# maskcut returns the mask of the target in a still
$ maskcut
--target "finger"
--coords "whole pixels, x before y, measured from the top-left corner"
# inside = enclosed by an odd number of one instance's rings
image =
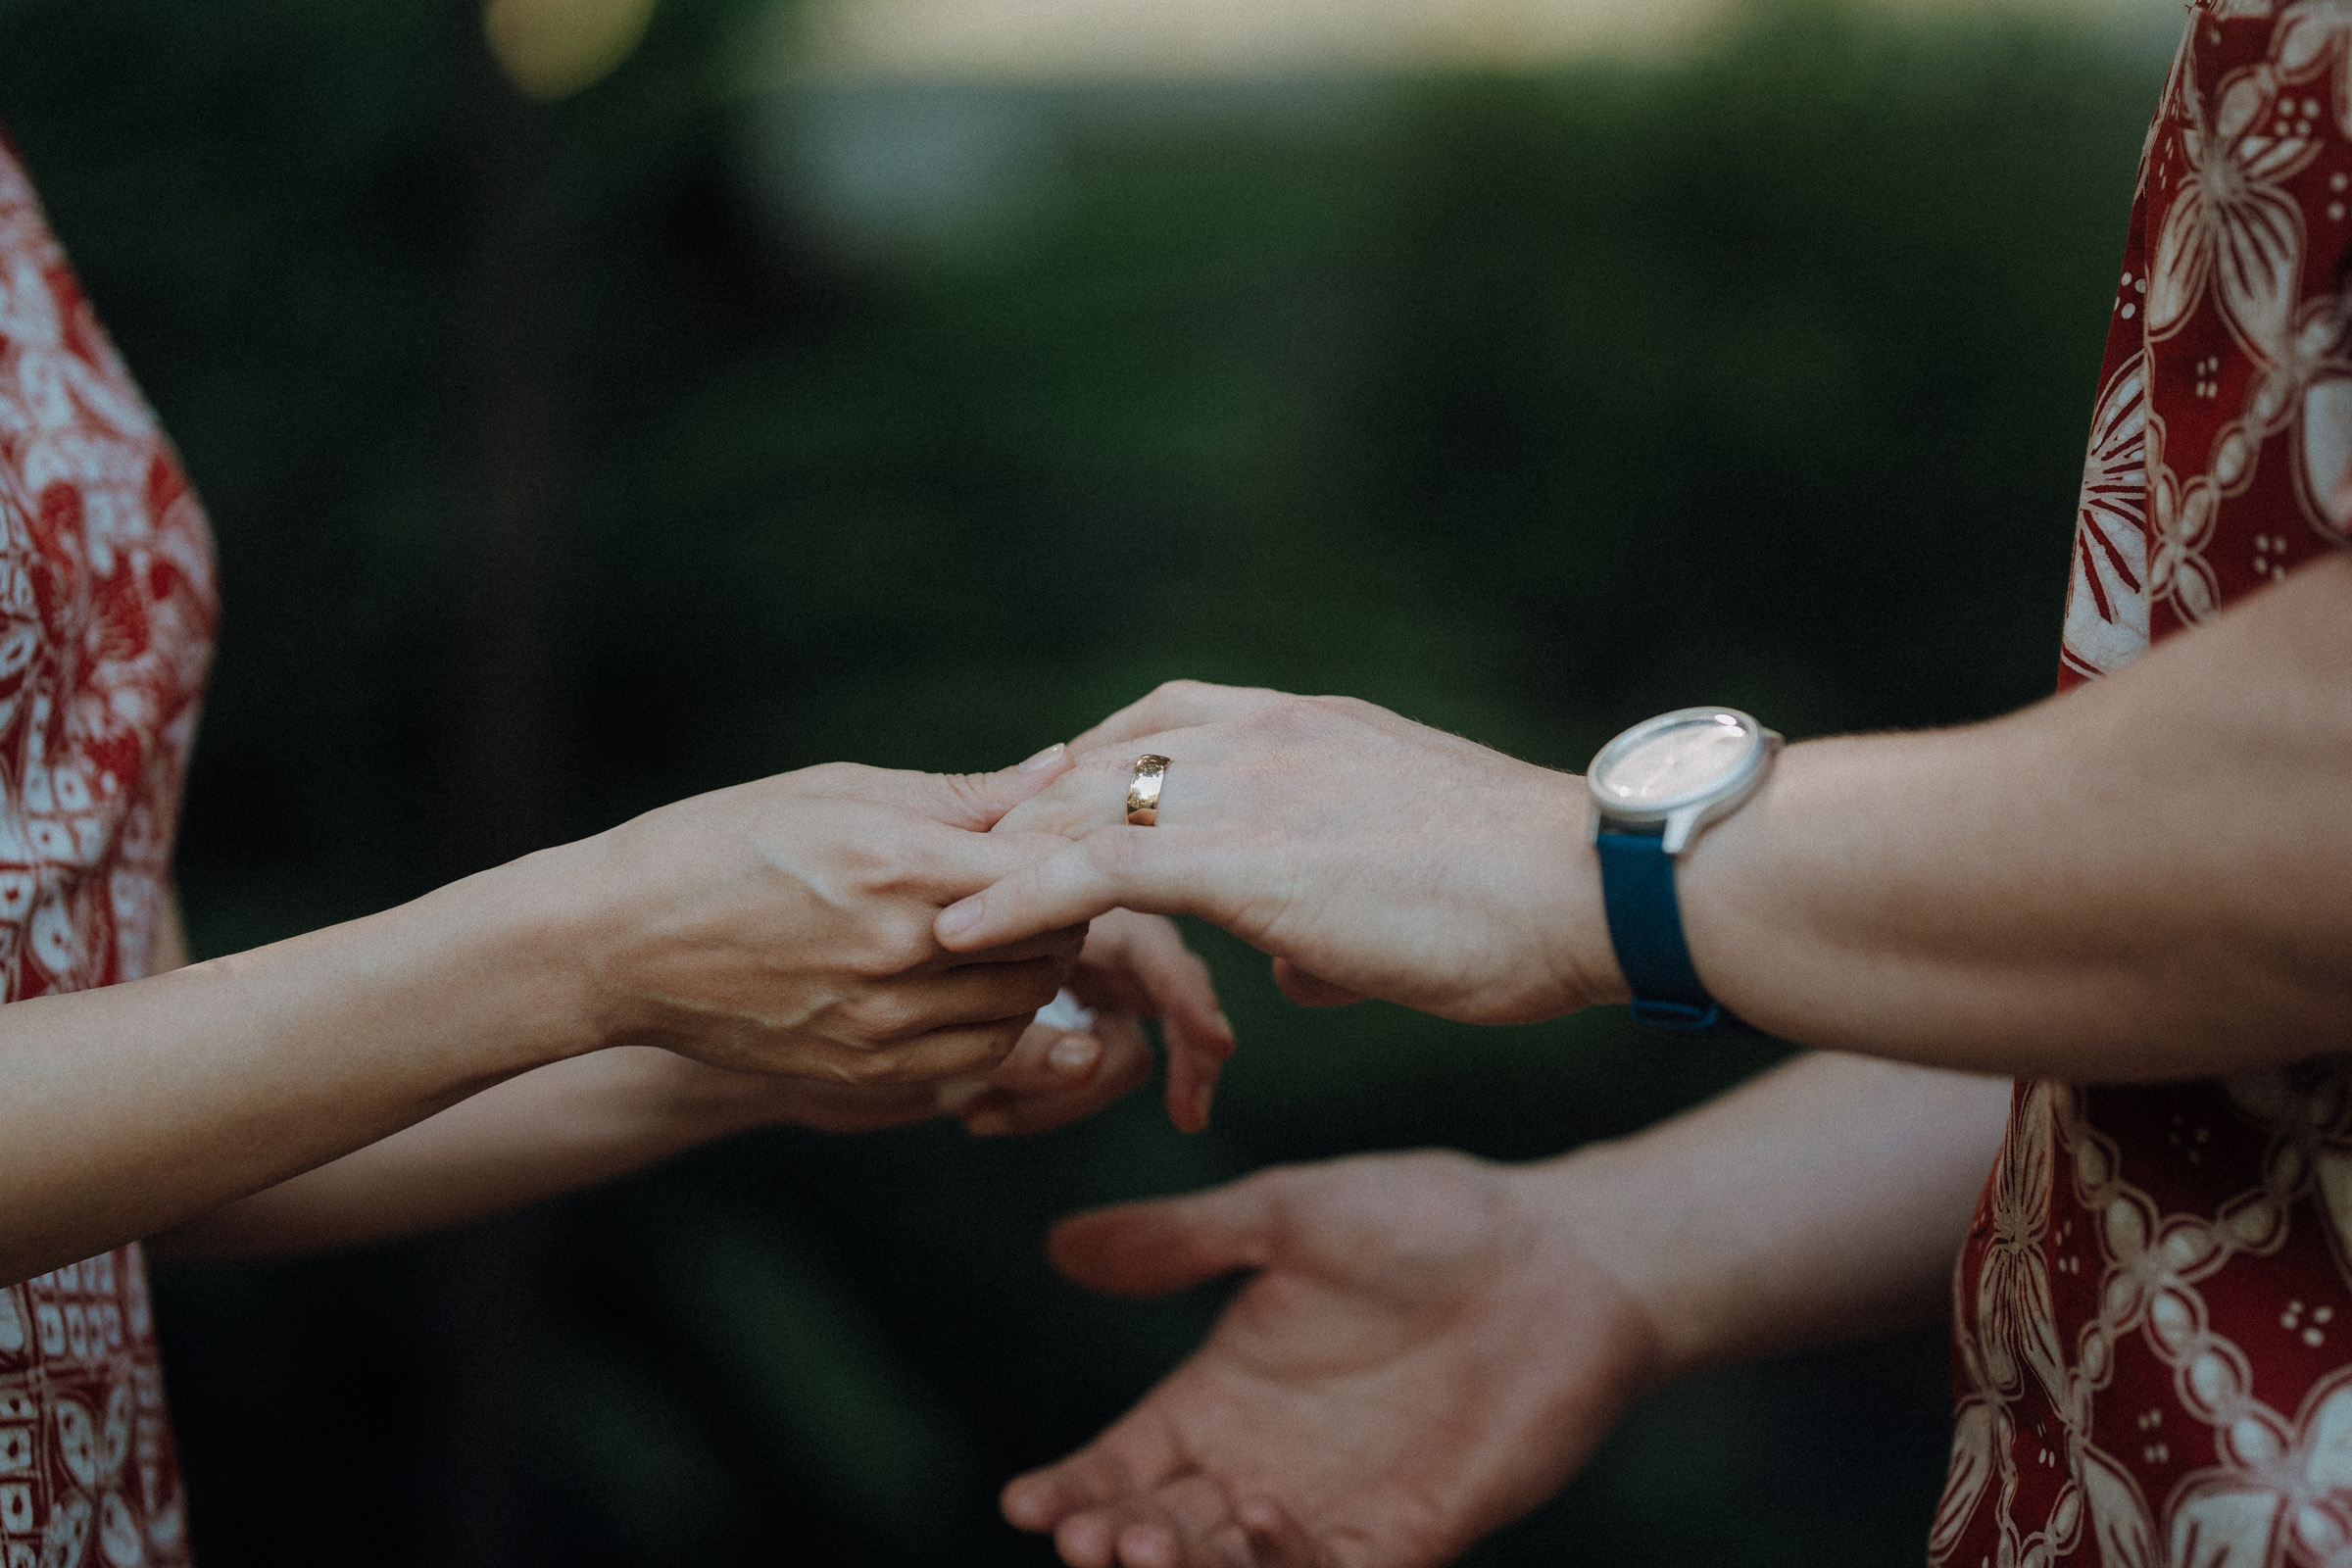
[[[1130,1526],[1120,1535],[1121,1561],[1125,1568],[1254,1568],[1246,1535],[1236,1528],[1228,1498],[1222,1487],[1208,1476],[1195,1471],[1161,1486],[1152,1497],[1161,1517]],[[1150,1547],[1131,1551],[1129,1542],[1151,1542]]]
[[[1091,963],[1099,943],[1141,987],[1149,1000],[1151,1015],[1160,1018],[1168,1054],[1166,1103],[1172,1121],[1183,1131],[1196,1134],[1207,1126],[1217,1077],[1235,1048],[1234,1031],[1222,1011],[1208,967],[1185,943],[1179,930],[1166,919],[1119,909],[1094,924],[1081,962]]]
[[[1162,684],[1145,697],[1110,715],[1069,743],[1068,751],[1075,756],[1103,746],[1118,745],[1164,730],[1190,727],[1244,715],[1294,698],[1288,694],[1268,689],[1228,687],[1180,678]]]
[[[1235,1505],[1235,1521],[1248,1543],[1255,1568],[1330,1568],[1330,1560],[1304,1529],[1276,1498],[1261,1494],[1243,1495]]]
[[[1070,764],[1071,752],[1057,743],[1010,768],[985,773],[928,773],[835,763],[804,772],[808,784],[824,793],[846,795],[913,811],[942,824],[983,834],[1005,812],[1051,784]]]
[[[1054,1544],[1064,1563],[1073,1568],[1115,1568],[1119,1522],[1114,1518],[1097,1512],[1067,1518],[1054,1528]]]
[[[1174,1524],[1158,1519],[1128,1522],[1119,1529],[1115,1543],[1116,1560],[1120,1568],[1186,1568],[1184,1548],[1180,1530]]]
[[[1159,1296],[1244,1269],[1263,1266],[1271,1252],[1272,1196],[1268,1178],[1262,1174],[1201,1194],[1095,1210],[1062,1220],[1048,1235],[1048,1253],[1058,1270],[1076,1282],[1104,1293],[1135,1297]]]
[[[1137,1411],[1128,1414],[1086,1447],[1056,1463],[1014,1479],[1001,1494],[1001,1506],[1008,1522],[1025,1531],[1057,1531],[1070,1520],[1091,1512],[1102,1522],[1104,1507],[1146,1495],[1152,1488],[1177,1471],[1180,1461],[1162,1427]],[[1100,1531],[1107,1553],[1111,1530]]]
[[[1212,835],[1189,833],[1164,826],[1107,828],[1042,859],[1019,866],[1001,879],[944,908],[933,926],[938,942],[952,952],[966,952],[1005,944],[1042,931],[1081,924],[1120,906],[1154,913],[1196,913],[1214,918],[1213,901],[1221,883],[1236,879],[1228,867],[1236,853]]]
[[[827,1064],[839,1080],[859,1085],[923,1084],[990,1071],[1011,1052],[1029,1023],[1029,1012],[989,1022],[938,1029],[893,1046]]]
[[[1049,956],[1010,961],[963,963],[948,968],[905,974],[840,1005],[838,1016],[847,1035],[874,1046],[897,1045],[945,1029],[1015,1018],[1024,1029],[1037,1010],[1053,1001],[1066,968],[1066,960]]]
[[[1277,957],[1272,960],[1273,976],[1278,987],[1288,999],[1300,1005],[1320,1007],[1348,1005],[1366,1000],[1362,995],[1327,982],[1298,967],[1286,958]]]
[[[948,828],[910,818],[906,819],[914,831],[902,843],[876,849],[895,855],[891,873],[903,879],[903,891],[943,906],[1068,849],[1070,835],[1006,826],[1005,831],[983,833]]]
[[[1200,748],[1185,749],[1180,738],[1152,732],[1143,741],[1079,758],[1050,784],[1000,819],[1003,830],[1052,833],[1069,839],[1081,839],[1094,832],[1125,823],[1127,795],[1134,782],[1137,757],[1157,747],[1176,747],[1194,758]],[[1165,823],[1175,801],[1163,791],[1160,820]]]
[[[967,1105],[962,1118],[968,1131],[978,1136],[1029,1135],[1049,1131],[1086,1117],[1142,1086],[1150,1077],[1154,1063],[1149,1047],[1131,1020],[1107,1017],[1099,1021],[1093,1033],[1055,1032],[1038,1076],[1054,1080],[1019,1089],[1001,1086],[1007,1070],[1002,1067],[986,1081],[990,1086]],[[1009,1067],[1029,1048],[1026,1038],[1005,1066]]]
[[[937,953],[922,968],[939,973],[982,965],[1015,963],[1033,959],[1047,959],[1061,969],[1066,977],[1080,962],[1089,928],[1084,923],[1048,932],[1010,944],[974,953],[956,954]]]

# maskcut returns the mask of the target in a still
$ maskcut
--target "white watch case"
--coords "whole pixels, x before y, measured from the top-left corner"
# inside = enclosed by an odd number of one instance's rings
[[[1752,796],[1765,780],[1784,738],[1740,710],[1719,707],[1694,707],[1661,714],[1626,730],[1599,751],[1586,775],[1592,806],[1589,833],[1595,840],[1603,828],[1640,833],[1660,831],[1664,855],[1678,858],[1703,827],[1727,815]]]

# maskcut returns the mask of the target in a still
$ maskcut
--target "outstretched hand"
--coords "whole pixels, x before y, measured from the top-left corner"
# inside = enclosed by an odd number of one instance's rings
[[[937,927],[943,947],[965,953],[1022,940],[1120,907],[1205,917],[1274,956],[1283,988],[1298,1001],[1324,1004],[1373,996],[1463,1021],[1495,1023],[1537,1020],[1625,997],[1603,919],[1581,782],[1355,701],[1172,682],[1070,744],[1075,765],[1004,815],[997,832],[1049,832],[1075,841],[1054,856],[1026,862],[982,892],[943,910]],[[1149,752],[1170,757],[1155,827],[1125,826],[1124,804],[1135,758]]]
[[[1078,1282],[1120,1295],[1156,1296],[1242,1269],[1254,1272],[1201,1348],[1086,1449],[1005,1488],[1004,1513],[1017,1527],[1051,1533],[1070,1568],[1430,1568],[1529,1509],[1562,1485],[1645,1386],[1655,1360],[1655,1333],[1636,1301],[1581,1250],[1564,1224],[1536,1214],[1510,1172],[1460,1156],[1421,1152],[1273,1171],[1199,1196],[1097,1211],[1062,1222],[1050,1241],[1054,1262]]]

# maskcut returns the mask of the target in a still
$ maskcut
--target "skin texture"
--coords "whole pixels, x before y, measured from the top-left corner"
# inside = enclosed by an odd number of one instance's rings
[[[1054,1261],[1079,1283],[1117,1294],[1150,1297],[1242,1269],[1251,1276],[1202,1347],[1085,1450],[1006,1487],[1004,1512],[1016,1526],[1049,1532],[1072,1568],[1421,1568],[1448,1561],[1559,1488],[1647,1389],[1698,1366],[1932,1319],[2003,1123],[2007,1083],[1847,1056],[1812,1055],[1635,1140],[1513,1168],[1439,1153],[1372,1156],[1264,1173],[1202,1195],[1098,1211],[1063,1222],[1050,1240]]]
[[[1044,1004],[1079,970],[1084,922],[976,954],[944,952],[930,937],[939,907],[1054,848],[1058,840],[985,830],[1067,764],[1057,749],[1006,773],[948,778],[830,764],[713,793],[459,882],[396,909],[254,951],[98,991],[27,1000],[0,1009],[0,1073],[23,1127],[0,1151],[0,1278],[17,1279],[195,1219],[366,1148],[512,1080],[501,1098],[375,1161],[387,1171],[421,1167],[498,1181],[514,1200],[673,1152],[687,1129],[727,1129],[749,1111],[713,1112],[715,1077],[680,1078],[664,1097],[680,1120],[649,1135],[642,1124],[588,1159],[558,1126],[574,1090],[610,1106],[641,1068],[583,1060],[618,1047],[645,1064],[657,1049],[720,1076],[753,1073],[883,1097],[861,1110],[791,1095],[761,1102],[758,1119],[802,1113],[841,1124],[911,1114],[935,1083],[997,1072]],[[1194,1056],[1183,1113],[1191,1118],[1232,1039],[1197,981],[1133,933],[1091,983],[1181,1003],[1168,1013],[1171,1048]],[[967,1113],[1037,1124],[1038,1062],[1026,1059],[962,1101]],[[453,1130],[510,1131],[529,1124],[555,1161],[537,1179],[520,1174]],[[384,1233],[399,1203],[344,1230],[302,1220],[294,1246]],[[432,1223],[476,1211],[427,1176],[417,1215]],[[1108,1083],[1133,1077],[1133,1054],[1123,1047]],[[450,1158],[407,1160],[408,1152],[440,1144]]]
[[[1677,870],[1686,929],[1696,968],[1719,1000],[1765,1031],[1792,1041],[1962,1070],[2111,1081],[2189,1077],[2281,1063],[2338,1048],[2352,1033],[2352,815],[2341,808],[2352,766],[2352,558],[2318,562],[2099,682],[1990,722],[1938,732],[1807,742],[1786,750],[1757,797],[1697,838]],[[1372,996],[1477,1023],[1547,1017],[1627,997],[1607,937],[1582,779],[1526,764],[1359,702],[1176,683],[1072,743],[1078,765],[1005,817],[1003,831],[1054,831],[1074,843],[942,912],[938,932],[949,949],[991,949],[1115,906],[1202,915],[1272,955],[1288,990],[1304,1002]],[[1155,828],[1124,827],[1119,812],[1132,758],[1145,751],[1172,757]]]

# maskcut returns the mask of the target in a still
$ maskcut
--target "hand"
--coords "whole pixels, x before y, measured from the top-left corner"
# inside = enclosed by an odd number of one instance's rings
[[[1646,1311],[1580,1249],[1569,1225],[1524,1194],[1519,1174],[1456,1155],[1417,1152],[1273,1171],[1199,1196],[1097,1211],[1062,1222],[1049,1243],[1056,1264],[1078,1282],[1126,1296],[1156,1296],[1244,1268],[1254,1272],[1201,1348],[1086,1449],[1005,1488],[1004,1513],[1016,1527],[1051,1532],[1070,1568],[1420,1568],[1451,1560],[1480,1537],[1525,1512],[1562,1485],[1652,1379],[1657,1342]]]
[[[1004,818],[998,832],[1047,830],[1077,842],[943,911],[938,928],[943,947],[975,952],[1081,921],[1113,906],[1200,915],[1275,956],[1278,980],[1295,1000],[1318,1004],[1377,997],[1462,1021],[1497,1023],[1542,1019],[1627,996],[1607,936],[1580,781],[1411,722],[1366,703],[1177,682],[1161,688],[1071,744],[1077,763]],[[1155,827],[1122,825],[1133,760],[1146,752],[1171,757]]]
[[[537,910],[561,967],[584,980],[600,1045],[656,1045],[716,1067],[857,1084],[912,1083],[989,1070],[1004,1058],[1079,960],[1083,921],[980,951],[945,952],[931,937],[939,907],[1063,846],[1060,840],[1033,833],[985,831],[1067,764],[1058,748],[1005,774],[939,777],[832,763],[712,793],[652,812],[598,837],[530,858],[499,872],[507,903]]]
[[[1097,1011],[1093,1025],[1080,1031],[1056,1027],[1042,1018],[1030,1025],[1011,1054],[991,1071],[916,1086],[852,1086],[790,1080],[757,1080],[776,1107],[771,1118],[842,1133],[874,1130],[954,1114],[978,1137],[1045,1132],[1082,1118],[1131,1092],[1152,1073],[1152,1053],[1135,1020],[1146,1015],[1159,1017],[1169,1055],[1167,1102],[1171,1120],[1192,1133],[1205,1127],[1217,1073],[1235,1045],[1206,969],[1167,920],[1121,910],[1094,921],[1067,990]]]

